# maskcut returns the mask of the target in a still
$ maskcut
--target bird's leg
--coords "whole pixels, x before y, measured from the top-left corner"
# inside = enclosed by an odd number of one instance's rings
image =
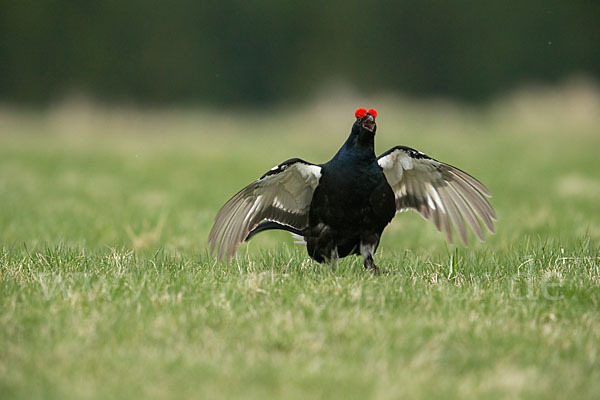
[[[379,272],[379,268],[375,265],[373,257],[376,247],[376,245],[372,244],[367,244],[361,241],[360,248],[360,252],[364,259],[364,265],[365,269],[369,270],[376,274],[380,273]]]
[[[338,249],[336,245],[331,251],[330,256],[328,260],[328,262],[331,266],[333,270],[338,271],[339,269],[339,258]]]

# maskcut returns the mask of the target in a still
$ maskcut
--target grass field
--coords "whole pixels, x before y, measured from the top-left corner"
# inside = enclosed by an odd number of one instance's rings
[[[325,100],[294,111],[283,109],[220,113],[216,110],[125,110],[66,105],[38,113],[3,108],[0,112],[0,398],[262,398],[266,397],[299,398],[596,398],[600,397],[600,95],[580,85],[568,85],[555,90],[526,91],[478,109],[440,101],[418,103],[386,97],[361,101]],[[364,271],[359,258],[344,258],[337,272],[309,260],[303,248],[294,245],[287,234],[275,232],[259,235],[229,263],[219,263],[207,254],[206,241],[214,214],[228,197],[277,163],[294,156],[325,163],[346,138],[357,105],[378,108],[377,152],[402,143],[471,172],[489,187],[498,216],[497,234],[468,248],[446,244],[434,226],[412,213],[400,214],[386,231],[375,261],[388,272],[378,277]]]

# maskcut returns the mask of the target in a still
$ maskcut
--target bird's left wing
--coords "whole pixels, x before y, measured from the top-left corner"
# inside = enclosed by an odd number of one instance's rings
[[[478,238],[483,241],[485,236],[478,220],[482,221],[490,233],[494,233],[494,227],[493,223],[496,219],[496,214],[486,198],[492,197],[486,187],[472,176],[457,168],[434,159],[414,149],[403,146],[397,146],[378,156],[378,163],[382,169],[387,180],[395,195],[397,212],[413,209],[420,213],[424,218],[433,221],[439,231],[444,231],[449,241],[452,242],[452,224],[458,232],[464,244],[468,244],[467,232],[465,225],[465,220]]]
[[[247,186],[231,198],[220,210],[215,218],[214,224],[209,235],[209,241],[211,253],[218,249],[218,257],[228,259],[232,257],[239,246],[251,231],[263,220],[270,220],[299,229],[304,229],[308,224],[308,213],[313,194],[321,176],[321,167],[296,158],[288,160],[271,169],[259,179]]]

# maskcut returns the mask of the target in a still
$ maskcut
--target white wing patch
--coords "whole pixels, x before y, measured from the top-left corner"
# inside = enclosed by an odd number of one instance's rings
[[[232,258],[239,245],[261,221],[270,220],[299,229],[305,228],[308,224],[308,212],[314,191],[318,185],[321,175],[321,167],[298,159],[292,159],[274,167],[255,182],[247,186],[230,199],[221,209],[215,218],[214,224],[209,235],[209,241],[211,252],[218,250],[218,258]]]
[[[397,146],[379,157],[378,162],[384,173],[385,177],[395,194],[397,212],[413,209],[435,224],[438,230],[445,232],[449,241],[452,242],[452,227],[457,230],[464,244],[468,245],[468,240],[465,222],[480,240],[485,240],[481,224],[482,222],[490,233],[494,233],[493,223],[496,219],[496,214],[486,198],[491,196],[485,186],[471,176],[459,169],[431,158],[416,150],[407,147]]]

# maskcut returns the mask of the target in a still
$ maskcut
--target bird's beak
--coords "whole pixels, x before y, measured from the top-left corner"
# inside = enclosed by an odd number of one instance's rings
[[[373,132],[375,127],[375,120],[373,116],[371,115],[367,115],[367,117],[363,120],[362,125],[362,127],[371,132]]]

